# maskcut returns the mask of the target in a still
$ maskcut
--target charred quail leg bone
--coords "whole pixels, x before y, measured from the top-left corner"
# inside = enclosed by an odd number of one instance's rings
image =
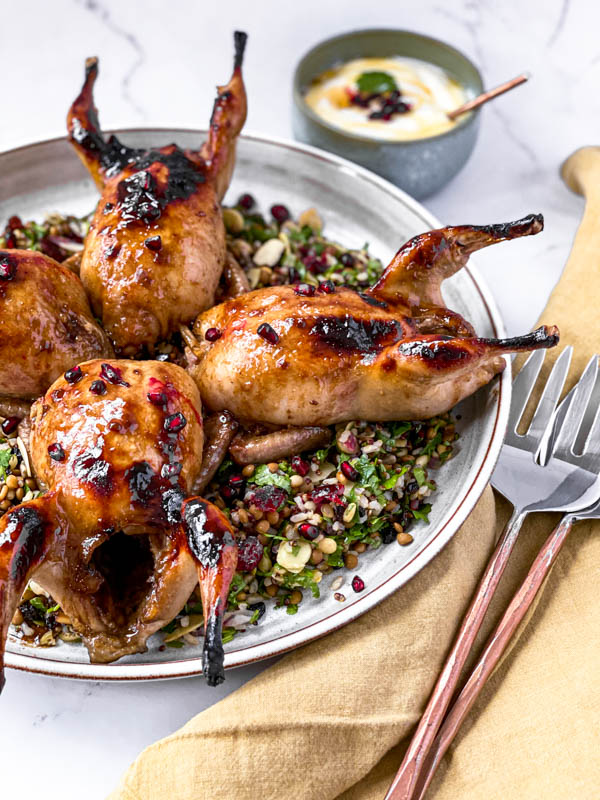
[[[104,187],[104,166],[101,158],[106,154],[108,146],[102,135],[98,119],[97,110],[94,104],[93,89],[98,73],[98,60],[95,56],[85,60],[85,80],[80,93],[73,103],[68,113],[67,124],[69,138],[77,151],[80,158],[91,174],[100,192]]]
[[[209,685],[216,686],[224,681],[224,652],[222,642],[222,627],[229,587],[237,565],[237,546],[232,526],[225,516],[213,505],[198,497],[193,497],[186,500],[182,507],[182,525],[188,547],[197,562],[205,625],[205,634],[203,654],[203,672]]]
[[[246,120],[247,108],[247,99],[241,69],[248,34],[236,30],[234,34],[234,46],[235,50],[233,74],[228,84],[219,87],[211,118],[208,138],[201,151],[201,155],[206,162],[210,177],[215,181],[219,200],[224,196],[231,179],[235,163],[235,148],[236,140]]]
[[[383,419],[391,419],[393,410],[402,398],[405,419],[427,419],[445,411],[486,384],[505,367],[504,354],[550,348],[556,345],[559,339],[558,328],[544,326],[526,335],[508,339],[459,338],[455,339],[431,336],[406,341],[386,347],[379,358],[388,366],[378,374],[384,376],[380,388],[379,413]]]
[[[331,439],[331,432],[329,428],[316,426],[301,428],[290,428],[263,435],[256,436],[244,434],[238,434],[234,439],[229,449],[233,460],[240,465],[262,463],[279,460],[303,451],[325,446]]]
[[[0,692],[4,685],[4,650],[9,627],[20,598],[32,574],[46,557],[63,530],[62,519],[56,504],[54,495],[50,493],[44,496],[20,505],[5,514],[0,520]]]
[[[193,488],[194,493],[198,494],[202,492],[214,476],[225,456],[232,440],[238,428],[238,423],[228,411],[224,411],[212,415],[205,419],[204,426],[205,442],[201,469]]]
[[[402,246],[390,263],[379,280],[368,292],[373,296],[393,302],[397,297],[402,297],[412,306],[428,305],[444,306],[440,288],[443,281],[465,266],[473,252],[499,242],[539,233],[543,228],[543,215],[531,214],[517,221],[483,226],[454,226],[431,231],[415,237]]]

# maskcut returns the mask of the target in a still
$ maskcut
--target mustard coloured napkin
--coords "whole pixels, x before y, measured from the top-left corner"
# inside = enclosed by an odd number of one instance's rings
[[[392,779],[499,532],[508,517],[509,505],[488,488],[465,524],[440,555],[415,578],[378,607],[346,627],[291,654],[222,701],[197,716],[176,733],[147,748],[132,765],[109,800],[288,800],[382,800]],[[600,618],[597,602],[600,580],[600,523],[579,523],[564,548],[528,625],[487,686],[441,766],[427,796],[436,800],[496,800],[540,798],[594,800],[600,796]],[[543,322],[558,324],[562,334],[561,345],[575,346],[573,377],[600,348],[600,272],[597,265],[600,239],[600,154],[581,159],[578,170],[590,179],[587,208],[566,269],[543,314]],[[490,632],[557,519],[557,515],[535,515],[528,520],[510,562],[480,641]]]

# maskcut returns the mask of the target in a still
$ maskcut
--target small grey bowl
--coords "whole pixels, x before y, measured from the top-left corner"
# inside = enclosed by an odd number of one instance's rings
[[[417,58],[441,67],[462,85],[469,96],[476,96],[483,91],[482,77],[476,66],[460,51],[437,39],[404,30],[384,29],[371,29],[351,32],[325,40],[306,53],[297,66],[293,82],[293,128],[295,137],[299,140],[338,154],[363,166],[388,179],[414,197],[420,199],[435,193],[451,180],[465,164],[474,148],[479,126],[479,111],[470,112],[461,117],[455,126],[446,132],[430,137],[406,141],[381,141],[350,133],[333,126],[317,115],[306,103],[304,97],[313,80],[324,72],[355,58],[397,56]]]

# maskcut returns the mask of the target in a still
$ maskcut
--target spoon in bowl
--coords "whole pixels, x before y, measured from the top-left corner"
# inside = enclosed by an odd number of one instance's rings
[[[494,98],[517,87],[528,80],[530,76],[529,73],[524,73],[496,87],[481,94],[465,103],[456,109],[447,113],[447,117],[451,120],[453,120],[465,113],[479,107]]]

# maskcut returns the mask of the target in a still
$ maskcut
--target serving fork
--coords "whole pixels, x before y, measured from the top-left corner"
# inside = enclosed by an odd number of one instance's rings
[[[598,371],[597,356],[591,359],[558,416],[555,412],[571,362],[572,348],[567,346],[556,361],[544,387],[527,432],[520,435],[518,428],[543,364],[546,352],[538,351],[529,358],[515,379],[507,435],[491,483],[513,503],[513,511],[490,559],[398,772],[384,800],[409,800],[423,796],[439,761],[490,672],[490,655],[500,647],[491,637],[485,669],[470,679],[469,693],[463,697],[461,705],[453,707],[454,716],[444,728],[443,738],[436,739],[463,668],[513,549],[524,520],[528,514],[543,511],[564,511],[571,517],[571,524],[584,509],[600,503],[600,421],[596,414],[583,454],[576,454],[573,450],[583,419],[587,412]],[[562,532],[547,542],[546,559],[566,537],[564,525]],[[537,591],[543,579],[537,584],[534,576],[526,592]],[[536,576],[544,571],[536,561]],[[521,609],[523,604],[516,597],[513,602]]]

